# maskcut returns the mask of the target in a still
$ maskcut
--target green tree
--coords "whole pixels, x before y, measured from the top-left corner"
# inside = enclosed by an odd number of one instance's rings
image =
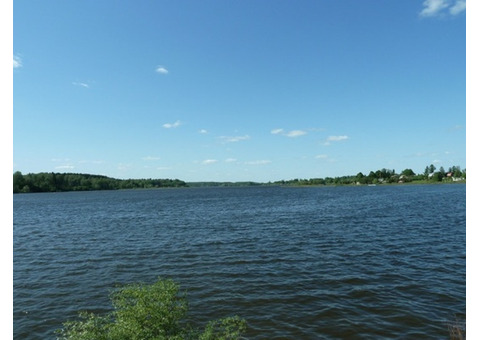
[[[13,192],[16,193],[20,192],[23,188],[25,185],[25,181],[24,177],[20,171],[16,171],[13,175]]]
[[[437,182],[442,181],[442,180],[444,177],[444,175],[440,172],[435,172],[432,177],[431,180],[432,178],[432,180]]]
[[[56,331],[59,339],[68,340],[148,340],[152,339],[159,340],[174,340],[187,339],[216,340],[222,339],[229,340],[239,339],[246,330],[246,321],[236,316],[212,321],[202,331],[197,330],[182,320],[186,315],[188,308],[185,294],[180,294],[178,285],[171,280],[159,279],[151,285],[137,283],[124,286],[111,294],[111,299],[114,309],[111,313],[101,316],[85,312],[80,313],[80,320],[65,322],[62,329]]]
[[[449,168],[448,172],[451,172],[453,175],[453,177],[462,177],[462,171],[460,167],[458,166],[454,166]]]
[[[411,169],[407,169],[403,170],[401,174],[405,176],[411,177],[416,175],[415,174],[413,170]]]

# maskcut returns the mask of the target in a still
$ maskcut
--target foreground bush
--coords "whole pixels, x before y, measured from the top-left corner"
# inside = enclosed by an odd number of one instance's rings
[[[186,297],[180,294],[178,285],[171,280],[159,280],[151,285],[143,284],[131,284],[114,291],[111,295],[111,299],[114,310],[106,315],[102,316],[84,312],[80,312],[80,320],[66,322],[63,329],[57,330],[58,339],[85,340],[131,340],[170,339],[230,340],[239,339],[246,329],[246,321],[236,316],[212,321],[202,331],[195,329],[184,321],[188,309]]]

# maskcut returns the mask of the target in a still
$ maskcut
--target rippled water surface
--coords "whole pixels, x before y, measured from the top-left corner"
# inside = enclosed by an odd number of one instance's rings
[[[110,308],[109,293],[116,285],[137,282],[154,282],[158,277],[173,278],[187,293],[191,317],[201,326],[208,320],[236,314],[248,321],[247,339],[373,339],[377,338],[408,339],[434,339],[449,338],[446,322],[465,317],[466,295],[466,186],[461,184],[360,187],[323,187],[289,188],[278,187],[200,188],[30,194],[14,194],[13,257],[14,339],[55,339],[54,333],[66,320],[76,318],[79,309],[103,313]]]

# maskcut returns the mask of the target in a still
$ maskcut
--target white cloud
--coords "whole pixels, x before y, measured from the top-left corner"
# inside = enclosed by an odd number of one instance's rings
[[[244,163],[247,165],[264,165],[269,164],[272,162],[269,160],[257,160],[253,161],[248,161]]]
[[[444,10],[448,8],[448,12],[452,15],[456,15],[466,10],[466,0],[425,0],[423,3],[423,8],[421,12],[420,11],[420,16],[427,17],[431,17],[440,15],[444,14]]]
[[[333,142],[336,142],[345,140],[349,139],[349,137],[345,135],[342,135],[338,136],[329,136],[324,144],[325,145],[330,145],[332,141]]]
[[[229,158],[224,161],[228,163],[236,162],[238,160],[234,158]]]
[[[150,156],[145,156],[147,157],[143,157],[142,160],[149,161],[153,161],[160,160],[160,157]]]
[[[449,9],[450,14],[455,15],[456,15],[466,10],[466,1],[464,0],[457,0],[453,6]]]
[[[202,164],[208,165],[209,164],[213,164],[218,162],[218,160],[214,159],[208,159],[203,161],[202,160]]]
[[[72,84],[76,86],[80,86],[85,88],[89,88],[89,85],[87,83],[77,82],[73,82]]]
[[[16,56],[13,56],[13,68],[19,68],[23,66],[22,62],[20,57]]]
[[[180,126],[181,124],[182,123],[178,120],[174,123],[167,123],[163,124],[163,127],[166,128],[175,128]]]
[[[439,14],[443,9],[448,7],[447,0],[425,0],[423,3],[424,8],[423,9],[420,13],[421,16],[433,16]]]
[[[280,128],[276,129],[271,130],[271,134],[281,134],[281,135],[293,138],[308,134],[306,133],[308,132],[301,130],[292,130],[288,132],[285,132],[284,129]]]
[[[246,140],[250,139],[250,137],[249,135],[246,135],[242,136],[224,136],[218,137],[221,139],[226,143],[237,142]]]
[[[294,138],[297,137],[304,135],[308,134],[307,133],[306,131],[300,130],[293,130],[285,134],[288,137]]]
[[[59,166],[55,167],[55,169],[64,170],[70,170],[76,168],[72,165],[61,165],[63,166]]]
[[[199,130],[199,133],[202,134],[206,134],[209,132],[207,130],[203,129]]]
[[[324,154],[319,154],[321,155],[316,155],[315,158],[318,159],[326,159],[328,156]]]
[[[157,73],[162,74],[168,74],[169,72],[165,67],[161,66],[157,66],[155,70]]]
[[[338,141],[347,140],[349,137],[345,135],[341,135],[343,136],[329,136],[327,139],[327,141]]]

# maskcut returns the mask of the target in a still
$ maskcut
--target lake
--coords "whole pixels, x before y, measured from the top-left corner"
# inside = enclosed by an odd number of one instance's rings
[[[189,315],[198,325],[204,325],[208,320],[234,315],[247,319],[247,339],[435,339],[448,338],[447,323],[458,319],[464,322],[466,310],[466,186],[462,184],[445,185],[399,185],[344,187],[254,187],[198,188],[22,194],[13,195],[13,327],[15,339],[55,339],[54,331],[64,322],[75,318],[80,310],[102,313],[111,309],[108,293],[118,285],[136,282],[152,283],[159,277],[173,279],[188,293]]]

